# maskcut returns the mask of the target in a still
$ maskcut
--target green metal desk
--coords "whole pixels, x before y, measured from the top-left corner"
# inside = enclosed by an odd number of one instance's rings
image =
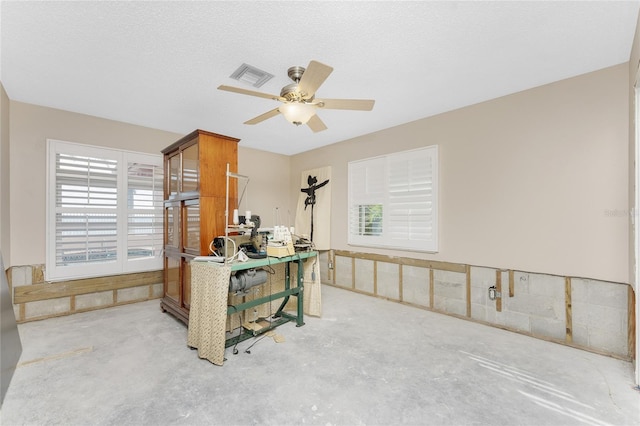
[[[268,257],[261,259],[250,259],[245,262],[235,262],[231,264],[231,272],[281,264],[285,263],[285,275],[284,290],[280,292],[269,295],[233,306],[228,306],[227,311],[227,315],[247,310],[259,305],[283,298],[281,305],[273,316],[274,320],[269,325],[259,330],[249,330],[241,328],[243,331],[237,336],[228,338],[225,343],[225,347],[229,347],[260,334],[268,331],[286,322],[295,321],[297,327],[304,326],[304,271],[303,264],[306,260],[317,256],[317,252],[311,251],[309,252],[300,252],[293,255],[280,258],[272,257]],[[296,316],[283,311],[291,296],[297,297],[297,303]],[[290,266],[294,261],[297,265],[296,287],[291,287]]]

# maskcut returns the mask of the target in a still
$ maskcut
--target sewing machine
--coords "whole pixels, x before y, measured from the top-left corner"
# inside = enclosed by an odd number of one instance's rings
[[[240,227],[233,228],[234,233],[227,236],[226,238],[231,240],[229,246],[225,247],[227,242],[224,236],[214,238],[211,249],[219,256],[233,257],[240,250],[244,251],[248,258],[262,258],[266,257],[266,253],[267,237],[268,231],[260,231],[259,229],[261,222],[260,216],[256,215],[252,215],[248,225],[244,225]],[[246,224],[244,216],[240,216],[241,222]]]

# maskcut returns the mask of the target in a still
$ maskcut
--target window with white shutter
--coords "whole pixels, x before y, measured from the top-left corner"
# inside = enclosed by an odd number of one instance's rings
[[[57,280],[135,272],[162,268],[162,160],[162,156],[129,152],[59,141],[48,140],[47,240],[46,280]]]
[[[378,157],[350,162],[348,166],[349,184],[349,244],[367,246],[431,252],[438,251],[437,193],[438,187],[438,150],[436,145],[424,148],[401,152]]]
[[[161,255],[163,240],[163,171],[161,166],[151,164],[143,158],[137,159],[130,155],[127,166],[127,257],[129,261],[153,258]]]

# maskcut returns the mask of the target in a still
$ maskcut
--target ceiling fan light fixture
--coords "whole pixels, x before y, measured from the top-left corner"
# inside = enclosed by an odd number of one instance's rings
[[[217,89],[231,92],[278,101],[282,103],[280,106],[257,116],[243,123],[249,125],[255,125],[280,114],[284,116],[286,120],[297,126],[306,125],[315,133],[326,130],[327,126],[316,113],[317,108],[327,109],[371,111],[375,101],[362,99],[316,99],[315,95],[317,90],[332,72],[333,68],[319,62],[311,60],[307,68],[297,66],[289,68],[288,75],[294,82],[283,87],[279,95],[270,94],[231,86],[221,85]],[[237,74],[242,75],[242,68]]]
[[[282,105],[279,108],[280,113],[284,116],[286,120],[296,125],[302,125],[307,123],[315,113],[315,108],[313,105],[301,102],[287,102]]]

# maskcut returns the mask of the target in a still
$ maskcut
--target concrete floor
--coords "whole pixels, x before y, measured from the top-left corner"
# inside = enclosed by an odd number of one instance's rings
[[[19,325],[24,351],[0,413],[2,426],[55,424],[68,425],[231,425],[262,424],[285,425],[385,425],[410,424],[463,425],[640,425],[640,392],[634,389],[632,364],[591,353],[323,285],[323,318],[305,317],[306,325],[297,329],[291,322],[275,330],[287,340],[277,344],[272,337],[240,343],[237,356],[227,349],[225,366],[219,367],[201,359],[186,346],[187,327],[167,314],[161,313],[158,300]],[[244,350],[253,343],[250,355]]]

